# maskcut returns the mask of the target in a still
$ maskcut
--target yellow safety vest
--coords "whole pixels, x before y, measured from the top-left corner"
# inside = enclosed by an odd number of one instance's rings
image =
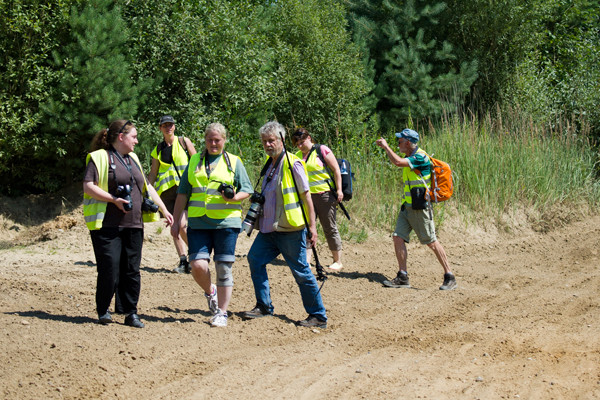
[[[281,182],[281,190],[283,197],[285,216],[289,225],[293,227],[303,227],[304,225],[303,209],[301,208],[300,203],[294,184],[292,173],[287,158],[284,153],[283,163],[282,168],[283,168]],[[301,161],[304,168],[304,172],[308,175],[306,164],[300,158],[293,154],[289,154],[290,162],[293,166],[296,161]],[[308,222],[308,214],[306,216]]]
[[[158,145],[153,150],[150,156],[158,160],[159,164],[159,169],[154,186],[159,195],[174,186],[179,186],[180,176],[185,169],[188,163],[188,158],[186,153],[180,143],[179,139],[176,135],[172,147],[172,155],[173,163],[168,164],[163,162],[158,151]]]
[[[231,172],[222,154],[215,168],[210,174],[210,180],[207,174],[204,164],[203,153],[197,153],[191,157],[188,169],[188,180],[192,188],[192,193],[188,205],[188,214],[189,218],[206,216],[212,219],[241,218],[241,201],[225,201],[218,189],[222,182],[233,185],[236,165],[238,161],[242,162],[237,156],[227,153],[231,164]]]
[[[85,222],[89,230],[97,230],[102,228],[102,223],[105,215],[106,209],[108,203],[103,201],[97,200],[85,193],[84,194],[83,209]],[[101,149],[88,154],[86,158],[86,166],[91,158],[98,171],[99,181],[97,185],[108,193],[108,169],[109,159],[107,150]],[[159,217],[158,213],[149,213],[143,212],[143,222],[151,222],[158,221]],[[141,164],[136,154],[132,152],[128,154],[137,164],[141,172]],[[147,183],[144,176],[144,193],[147,193]]]
[[[306,162],[306,167],[310,189],[310,193],[320,193],[331,190],[329,183],[331,178],[328,172],[326,165],[321,167],[318,163],[318,157],[316,149],[313,151],[311,151],[309,156]],[[302,158],[302,152],[300,151],[296,153],[296,157]]]
[[[418,174],[408,167],[403,167],[403,173],[404,191],[402,200],[401,204],[405,203],[412,206],[412,199],[410,191],[411,188],[422,187],[429,188],[431,174],[423,175]],[[429,158],[428,154],[419,148],[416,152],[422,154]]]

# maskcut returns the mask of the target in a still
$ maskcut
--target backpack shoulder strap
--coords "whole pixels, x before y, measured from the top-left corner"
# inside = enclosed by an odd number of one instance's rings
[[[184,150],[188,158],[189,161],[190,157],[188,150],[187,145],[185,141],[185,136],[179,136],[178,139],[180,144]]]
[[[315,147],[317,155],[325,167],[326,166],[327,166],[326,162],[322,154],[321,149],[321,144],[315,144],[314,149]]]

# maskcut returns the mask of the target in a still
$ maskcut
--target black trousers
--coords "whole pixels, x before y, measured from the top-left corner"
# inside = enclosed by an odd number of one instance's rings
[[[140,267],[143,241],[143,228],[102,228],[90,232],[97,265],[97,277],[96,304],[98,315],[101,315],[108,311],[113,296],[117,293],[119,312],[126,314],[137,313],[137,307],[141,285]]]

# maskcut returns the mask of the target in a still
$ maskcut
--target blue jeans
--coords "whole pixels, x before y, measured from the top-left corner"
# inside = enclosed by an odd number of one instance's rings
[[[306,255],[306,229],[300,231],[286,232],[259,233],[254,241],[248,254],[248,258],[257,304],[272,314],[274,308],[271,301],[270,291],[266,266],[281,253],[290,268],[299,287],[302,300],[305,310],[310,316],[314,316],[323,321],[327,321],[326,311],[321,298],[317,281],[307,262]]]
[[[214,261],[235,262],[235,251],[237,239],[240,229],[236,228],[212,229],[195,229],[188,227],[187,231],[189,260],[205,259],[210,261],[210,254],[214,249]]]

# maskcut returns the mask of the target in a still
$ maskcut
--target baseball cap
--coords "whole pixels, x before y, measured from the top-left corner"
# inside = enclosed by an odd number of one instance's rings
[[[171,123],[175,124],[175,121],[173,117],[169,115],[163,115],[160,120],[159,125],[161,125],[165,123]]]
[[[416,144],[419,140],[419,135],[416,131],[407,128],[400,132],[395,133],[396,138],[402,138]]]

